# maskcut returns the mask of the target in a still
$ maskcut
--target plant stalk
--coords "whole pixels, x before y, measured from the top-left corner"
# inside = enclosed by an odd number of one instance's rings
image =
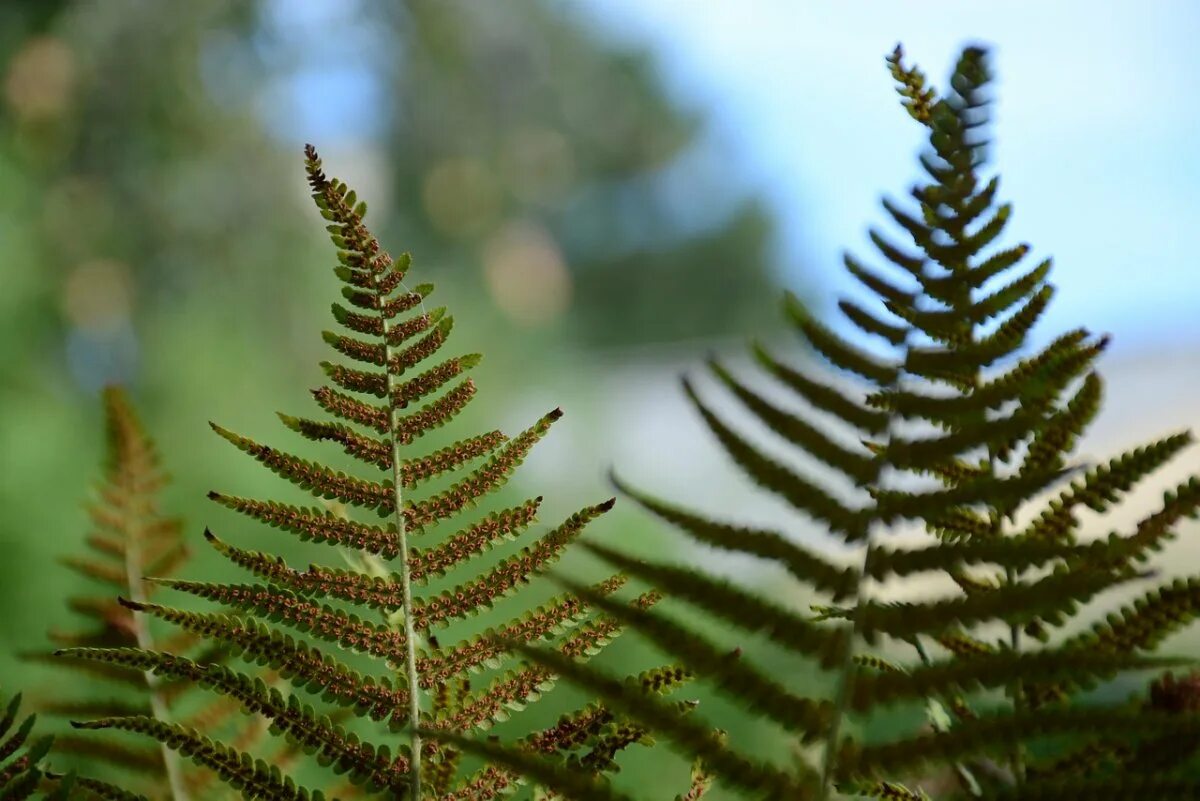
[[[146,599],[140,567],[141,561],[141,531],[139,526],[132,526],[125,545],[125,573],[131,600],[139,604],[145,603]],[[179,755],[163,742],[160,746],[172,801],[190,801],[183,779]],[[154,718],[165,723],[170,723],[169,713],[160,688],[161,683],[159,677],[147,669],[143,674],[149,695],[151,711]],[[154,650],[154,643],[144,616],[139,613],[131,613],[132,625],[138,647],[144,650]]]
[[[409,693],[408,725],[410,730],[410,799],[421,801],[421,761],[422,741],[420,732],[421,716],[419,678],[417,669],[416,640],[412,611],[413,607],[406,520],[403,511],[403,499],[400,443],[398,433],[400,411],[394,400],[395,378],[390,367],[394,350],[388,342],[390,326],[388,318],[381,309],[382,333],[385,349],[385,365],[389,412],[389,422],[392,450],[394,520],[399,551],[401,587],[404,617],[405,651],[405,668]]]
[[[1018,740],[1014,745],[1013,753],[1011,758],[1014,783],[1019,789],[1025,782],[1025,756],[1023,744]],[[1019,715],[1025,710],[1023,681],[1018,677],[1012,686],[1014,713]],[[1012,652],[1016,654],[1020,647],[1020,627],[1014,623],[1010,628],[1010,643]],[[1016,576],[1012,568],[1006,570],[1007,583],[1011,585],[1016,582]]]
[[[866,549],[854,596],[855,614],[850,629],[840,670],[833,718],[826,736],[826,743],[822,769],[821,786],[817,801],[829,801],[837,760],[841,725],[853,691],[855,644],[861,629],[860,621],[862,616],[856,612],[865,599],[865,584],[873,548],[870,527],[866,534]]]

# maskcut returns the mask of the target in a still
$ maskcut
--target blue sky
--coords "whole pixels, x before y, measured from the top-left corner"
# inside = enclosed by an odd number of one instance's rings
[[[1200,3],[1178,0],[1147,2],[965,3],[960,0],[926,0],[922,3],[798,2],[794,0],[591,0],[577,10],[614,39],[650,46],[673,95],[713,119],[711,133],[732,153],[728,166],[766,194],[782,224],[779,258],[787,281],[810,286],[831,305],[835,294],[850,288],[837,267],[843,247],[867,256],[866,226],[885,222],[877,200],[884,194],[901,198],[917,176],[914,157],[921,144],[920,131],[898,108],[882,59],[898,40],[939,86],[963,43],[990,44],[998,79],[992,162],[1001,172],[1001,197],[1016,204],[1008,240],[1032,243],[1035,256],[1053,256],[1059,295],[1040,330],[1044,337],[1077,324],[1114,334],[1120,350],[1154,348],[1182,339],[1187,346],[1200,345],[1200,53]]]

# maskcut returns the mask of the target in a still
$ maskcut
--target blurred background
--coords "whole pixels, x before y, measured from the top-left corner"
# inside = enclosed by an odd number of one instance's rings
[[[738,367],[746,339],[762,337],[804,359],[779,325],[778,295],[790,287],[821,317],[850,286],[839,267],[843,247],[867,254],[866,226],[882,224],[879,196],[902,197],[916,177],[921,132],[898,107],[882,58],[899,40],[939,86],[963,43],[988,43],[999,78],[992,157],[1016,210],[1007,238],[1054,257],[1058,298],[1038,330],[1037,343],[1080,324],[1116,337],[1103,363],[1109,403],[1081,449],[1092,459],[1200,421],[1200,105],[1200,6],[1181,0],[1153,4],[1009,3],[1002,10],[945,1],[870,9],[764,0],[748,4],[662,0],[365,3],[342,0],[194,0],[188,2],[7,0],[0,5],[0,279],[0,678],[14,686],[40,678],[13,654],[46,647],[45,629],[70,625],[63,599],[78,588],[53,559],[76,550],[87,530],[80,504],[101,463],[98,389],[110,381],[130,386],[176,480],[166,500],[198,536],[205,523],[245,544],[260,532],[203,500],[209,488],[255,497],[284,496],[270,476],[208,432],[208,419],[265,442],[290,445],[271,412],[309,413],[306,389],[320,383],[333,255],[304,188],[300,147],[313,141],[331,172],[357,188],[386,247],[415,254],[414,281],[437,282],[436,301],[455,312],[459,347],[486,351],[470,422],[515,431],[557,405],[568,414],[520,472],[515,491],[546,496],[547,522],[612,493],[604,475],[611,466],[644,487],[726,518],[787,522],[798,537],[821,535],[751,488],[721,457],[678,392],[678,376],[716,350]],[[624,505],[594,535],[740,573],[757,568],[678,549],[675,535]],[[1104,525],[1131,520],[1200,461],[1194,449]],[[1169,563],[1179,571],[1200,567],[1200,551],[1184,535]],[[195,576],[225,576],[223,564],[202,551],[189,569]],[[649,653],[629,643],[605,658],[633,666]],[[769,571],[757,579],[787,597],[797,592]],[[776,754],[791,746],[751,732]]]

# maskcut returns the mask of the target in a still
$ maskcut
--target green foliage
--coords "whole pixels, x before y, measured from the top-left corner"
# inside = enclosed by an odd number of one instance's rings
[[[1150,653],[1163,638],[1187,625],[1200,609],[1196,578],[1162,586],[1079,634],[1055,637],[1105,591],[1150,577],[1142,565],[1200,505],[1196,478],[1167,493],[1163,508],[1141,521],[1133,533],[1084,538],[1078,511],[1104,512],[1192,441],[1189,433],[1168,436],[1084,470],[1067,455],[1100,406],[1100,379],[1091,367],[1107,341],[1078,329],[1032,354],[1022,353],[1028,335],[1053,294],[1046,261],[1020,274],[1029,247],[993,248],[1012,212],[996,201],[998,182],[981,174],[990,77],[983,49],[964,49],[942,94],[896,52],[888,60],[906,111],[927,130],[931,150],[920,158],[929,180],[912,190],[916,213],[887,200],[883,207],[912,242],[903,248],[875,230],[870,237],[897,275],[888,277],[848,255],[845,266],[878,301],[874,309],[846,300],[841,311],[871,344],[858,345],[812,319],[789,297],[784,312],[800,335],[843,378],[822,380],[754,346],[756,360],[809,408],[801,413],[778,406],[715,360],[708,364],[717,383],[774,434],[854,487],[853,497],[806,476],[761,450],[720,415],[689,378],[683,388],[709,430],[745,476],[827,529],[838,544],[856,548],[856,566],[796,543],[783,531],[747,528],[682,509],[618,480],[627,496],[704,546],[776,563],[800,584],[831,599],[811,616],[702,570],[640,560],[604,545],[587,546],[603,561],[747,635],[761,635],[794,658],[794,676],[821,669],[835,680],[833,698],[799,696],[784,680],[708,639],[695,625],[657,610],[626,609],[573,584],[571,589],[652,642],[740,707],[800,744],[820,744],[788,765],[773,764],[718,736],[698,713],[646,698],[594,666],[570,663],[548,649],[522,645],[529,657],[579,684],[703,765],[718,784],[761,798],[828,799],[833,793],[916,800],[925,792],[896,783],[949,767],[966,797],[1074,798],[1196,795],[1199,720],[1162,704],[1173,690],[1159,688],[1157,706],[1105,705],[1082,693],[1123,671],[1172,664]],[[847,734],[850,721],[914,700],[928,705],[931,730],[868,743]],[[940,575],[958,590],[933,599],[888,602],[875,585]],[[903,522],[917,522],[929,538],[919,545],[885,545],[883,534]],[[1169,763],[1148,758],[1165,741],[1176,745]],[[895,659],[910,647],[915,658]]]
[[[359,365],[323,364],[329,383],[312,393],[330,420],[279,415],[286,427],[313,441],[331,443],[366,467],[362,478],[266,445],[214,424],[215,432],[279,476],[328,503],[311,508],[211,493],[218,503],[306,541],[343,547],[352,569],[313,565],[300,571],[271,554],[243,549],[205,532],[215,551],[259,579],[257,583],[229,584],[155,577],[151,584],[215,603],[226,611],[210,612],[164,605],[137,593],[119,601],[140,626],[154,618],[182,629],[182,640],[200,639],[240,661],[226,665],[207,656],[185,657],[174,647],[144,643],[83,643],[60,653],[107,670],[137,671],[155,685],[201,686],[268,723],[273,734],[344,782],[332,792],[341,797],[380,793],[396,798],[487,799],[510,793],[521,780],[509,767],[459,768],[472,734],[490,729],[534,701],[554,683],[559,671],[517,658],[531,642],[549,647],[569,666],[597,654],[622,628],[620,619],[598,608],[625,584],[620,575],[536,605],[525,601],[519,616],[484,632],[472,631],[472,619],[513,595],[555,562],[590,522],[612,508],[611,500],[583,509],[488,568],[478,567],[477,556],[523,536],[533,523],[542,498],[470,518],[470,511],[501,486],[562,413],[555,409],[512,438],[493,430],[430,452],[408,452],[429,431],[449,423],[476,395],[469,371],[478,355],[439,356],[452,328],[452,317],[424,306],[432,286],[407,287],[408,256],[393,261],[363,224],[366,207],[343,183],[326,177],[314,149],[306,150],[309,185],[337,249],[343,301],[332,308],[344,332],[324,332],[326,344]],[[168,720],[162,714],[116,713],[76,724],[84,730],[117,730],[145,735],[212,772],[249,798],[320,799],[324,792],[299,785],[274,759],[265,761],[242,742],[220,742],[203,722]],[[592,704],[547,730],[534,728],[505,748],[558,759],[563,771],[575,759],[597,774],[612,768],[615,753],[644,740],[644,729]],[[642,695],[669,691],[688,676],[667,667],[632,682]],[[246,670],[256,665],[285,680],[295,692],[279,690]],[[652,592],[614,605],[618,609],[645,610],[658,599]],[[451,586],[438,592],[433,580],[444,576]],[[348,513],[352,506],[368,513],[362,521]]]

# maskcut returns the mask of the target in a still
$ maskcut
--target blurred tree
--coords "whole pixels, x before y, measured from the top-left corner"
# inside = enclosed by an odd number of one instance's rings
[[[15,650],[40,646],[43,622],[57,623],[70,577],[55,568],[51,555],[72,551],[86,531],[78,505],[102,438],[94,394],[103,383],[153,376],[146,385],[182,424],[186,399],[212,368],[174,345],[190,314],[201,310],[227,332],[223,341],[193,330],[193,338],[225,359],[266,330],[285,328],[289,304],[263,303],[280,285],[277,265],[300,259],[311,239],[297,235],[306,222],[286,200],[302,198],[295,157],[264,133],[250,95],[236,104],[215,96],[205,85],[205,66],[219,37],[250,37],[256,18],[252,8],[227,0],[203,0],[178,6],[122,0],[103,3],[37,1],[4,3],[0,9],[0,197],[0,240],[3,244],[0,367],[7,379],[0,389],[0,485],[0,607],[23,611],[0,618],[0,663],[7,667]],[[316,269],[301,269],[300,283],[317,280]],[[187,420],[192,437],[201,431],[195,420]],[[187,489],[199,505],[200,486]]]
[[[728,176],[714,178],[721,155],[696,117],[685,113],[665,95],[650,57],[603,40],[561,5],[531,0],[498,5],[454,0],[413,0],[389,18],[403,45],[387,51],[394,116],[387,147],[394,159],[397,230],[392,238],[435,263],[478,265],[479,279],[500,311],[517,323],[533,326],[563,318],[585,345],[616,346],[727,334],[751,329],[773,291],[766,263],[769,221],[758,203],[725,187]]]

